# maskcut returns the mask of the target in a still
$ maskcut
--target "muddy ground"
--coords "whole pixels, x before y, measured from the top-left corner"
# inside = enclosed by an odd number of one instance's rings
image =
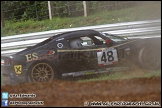
[[[13,98],[8,100],[11,101],[17,101],[15,100],[24,101],[44,101],[44,106],[69,106],[67,107],[74,106],[84,106],[84,102],[89,102],[89,107],[91,103],[91,102],[96,101],[101,102],[99,101],[105,102],[110,101],[108,102],[117,101],[125,101],[138,102],[142,101],[146,102],[147,105],[150,104],[155,101],[161,105],[161,77],[153,77],[149,78],[138,78],[119,80],[100,81],[90,82],[86,82],[66,81],[60,81],[56,80],[51,83],[37,83],[29,84],[29,83],[17,85],[13,86],[9,85],[2,86],[1,90],[4,92],[6,91],[10,93],[18,93],[16,94],[23,93],[32,93],[36,94],[36,98],[30,99],[32,98],[23,98],[19,99]]]

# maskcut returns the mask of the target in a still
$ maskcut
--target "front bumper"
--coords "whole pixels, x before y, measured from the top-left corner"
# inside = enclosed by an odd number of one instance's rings
[[[1,74],[3,78],[3,83],[6,84],[15,84],[23,82],[26,82],[26,76],[25,78],[26,70],[24,69],[22,70],[22,74],[18,75],[18,73],[17,75],[14,69],[14,66],[12,65],[1,65]],[[6,79],[8,80],[5,80]]]

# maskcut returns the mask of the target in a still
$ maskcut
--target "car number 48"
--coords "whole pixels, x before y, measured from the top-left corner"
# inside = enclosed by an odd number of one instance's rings
[[[99,65],[110,65],[118,62],[117,50],[113,48],[108,48],[110,49],[106,49],[99,52],[97,52],[98,64]]]

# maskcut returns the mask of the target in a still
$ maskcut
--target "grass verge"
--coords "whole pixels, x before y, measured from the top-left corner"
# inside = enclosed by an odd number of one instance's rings
[[[148,77],[146,78],[153,77],[161,76],[161,70],[152,71],[144,70],[134,70],[132,71],[125,71],[115,72],[108,75],[109,74],[102,74],[100,77],[96,78],[81,80],[78,81],[81,82],[87,82],[94,81],[109,80],[119,80],[124,79],[139,78],[143,78]]]
[[[153,77],[160,77],[161,75],[161,69],[159,70],[153,71],[137,69],[138,70],[134,70],[120,71],[113,71],[110,73],[105,73],[101,75],[98,77],[89,78],[77,80],[75,81],[82,82],[88,82],[95,81],[110,80],[119,80],[124,79],[139,78],[143,78],[148,77],[146,78]],[[4,77],[1,75],[1,86],[6,85],[3,83],[9,79],[10,78]]]
[[[1,37],[4,36],[15,35],[27,33],[40,32],[44,31],[61,29],[88,26],[98,25],[115,23],[124,22],[135,21],[144,20],[161,19],[161,4],[157,2],[156,4],[146,5],[139,7],[140,6],[136,7],[117,10],[105,11],[91,15],[90,15],[87,17],[80,16],[82,17],[77,17],[59,18],[55,17],[51,20],[46,20],[38,21],[30,20],[23,22],[19,22],[5,21],[5,27],[1,29]]]

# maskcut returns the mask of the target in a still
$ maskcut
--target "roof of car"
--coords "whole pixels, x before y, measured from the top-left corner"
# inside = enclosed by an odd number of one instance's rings
[[[86,35],[95,34],[99,34],[99,32],[94,30],[89,29],[87,30],[79,30],[75,31],[67,32],[53,36],[52,38],[54,39],[65,38],[67,39],[73,37],[74,38],[75,37],[79,37],[83,35],[85,36]]]

